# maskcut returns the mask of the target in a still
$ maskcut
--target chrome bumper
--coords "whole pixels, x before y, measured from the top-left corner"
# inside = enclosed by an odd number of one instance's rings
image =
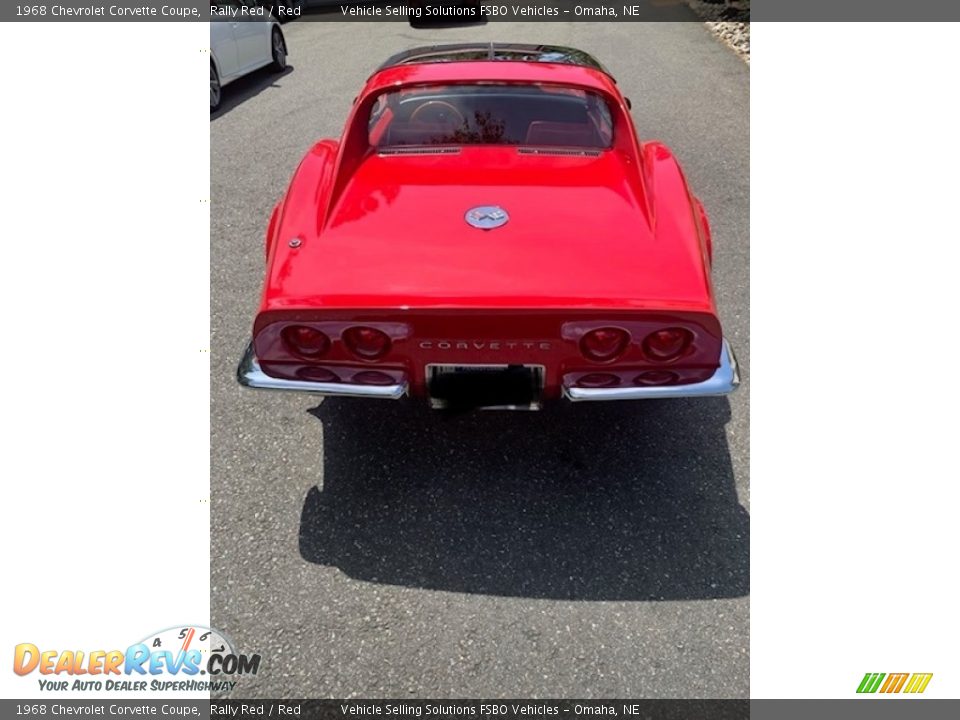
[[[383,386],[299,381],[274,378],[265,374],[260,367],[251,343],[247,347],[237,371],[237,377],[240,384],[250,388],[303,392],[329,396],[356,397],[398,400],[407,393],[408,386],[406,382],[394,385]]]
[[[720,366],[711,378],[703,382],[685,385],[671,386],[597,388],[563,387],[563,394],[568,400],[576,402],[719,396],[728,394],[736,390],[740,383],[737,361],[729,343],[724,339],[720,360]],[[397,400],[407,394],[409,385],[405,382],[393,385],[381,386],[287,380],[267,376],[260,367],[251,343],[247,347],[237,371],[237,377],[240,384],[251,388],[300,392],[332,396],[389,399]]]
[[[728,342],[724,339],[720,360],[720,366],[711,378],[699,383],[671,386],[592,388],[564,387],[563,394],[570,401],[605,401],[716,396],[729,394],[739,386],[740,381],[737,362],[733,351]]]

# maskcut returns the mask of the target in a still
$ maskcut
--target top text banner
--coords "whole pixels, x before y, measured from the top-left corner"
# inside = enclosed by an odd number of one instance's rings
[[[191,0],[185,2],[148,0],[60,0],[52,2],[42,0],[2,6],[0,20],[57,21],[213,21],[226,22],[263,21],[268,19],[325,22],[388,21],[407,22],[415,20],[440,22],[599,21],[699,21],[684,0],[629,0],[607,1],[543,0],[528,2],[504,2],[481,0],[410,0],[403,2],[373,0],[345,2],[334,0]],[[717,9],[724,8],[722,0]]]
[[[0,3],[0,21],[78,21],[225,22],[262,21],[270,17],[314,22],[373,21],[460,23],[513,22],[608,22],[701,21],[684,0],[589,1],[547,0],[524,2],[493,2],[469,0],[411,0],[407,2],[388,2],[377,0],[343,3],[336,0],[187,0],[183,2],[156,0],[119,0],[104,2],[96,0],[62,0],[54,1]],[[806,0],[699,0],[700,7],[715,8],[720,19],[769,21],[960,21],[960,3],[955,0]]]

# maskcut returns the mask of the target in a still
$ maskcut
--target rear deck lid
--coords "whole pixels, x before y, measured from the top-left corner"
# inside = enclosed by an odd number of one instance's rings
[[[482,306],[517,306],[648,307],[663,302],[692,309],[711,309],[709,279],[700,254],[689,238],[689,229],[671,227],[669,218],[663,219],[654,234],[643,204],[628,180],[623,158],[615,151],[525,149],[514,147],[464,147],[372,154],[360,165],[330,211],[323,229],[273,268],[271,297],[283,296],[284,305],[341,306],[431,306],[469,302]]]

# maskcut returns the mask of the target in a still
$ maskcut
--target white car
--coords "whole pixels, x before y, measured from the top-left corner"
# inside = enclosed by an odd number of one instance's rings
[[[211,0],[210,44],[211,50],[210,77],[210,104],[212,112],[219,106],[222,95],[222,88],[237,79],[269,65],[274,72],[282,72],[287,67],[287,45],[278,21],[263,8],[258,6],[251,0]],[[260,21],[262,14],[266,12],[266,19]]]

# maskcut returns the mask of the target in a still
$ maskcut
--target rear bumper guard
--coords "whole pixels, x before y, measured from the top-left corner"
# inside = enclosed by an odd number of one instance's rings
[[[240,384],[246,387],[261,389],[288,391],[333,396],[390,399],[396,400],[407,394],[408,386],[406,382],[386,386],[343,383],[330,383],[283,379],[271,377],[263,372],[254,353],[252,342],[247,347],[237,371],[237,377]]]
[[[563,394],[569,400],[574,402],[654,399],[719,396],[728,394],[736,390],[740,383],[738,365],[732,348],[724,338],[720,359],[720,365],[712,377],[702,382],[684,385],[664,386],[596,388],[563,387]]]

